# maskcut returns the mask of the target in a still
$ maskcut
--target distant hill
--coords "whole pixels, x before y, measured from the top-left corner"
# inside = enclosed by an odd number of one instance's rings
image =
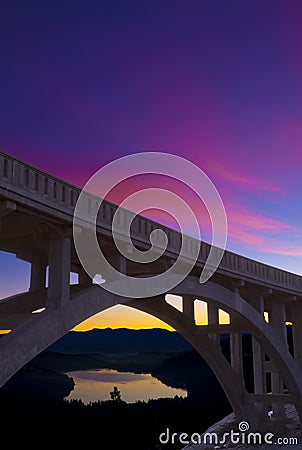
[[[191,350],[192,347],[180,334],[163,329],[147,329],[135,330],[123,328],[117,329],[106,328],[108,329],[94,329],[89,331],[81,332],[71,331],[47,349],[49,351],[74,354],[96,353],[107,354],[133,354],[149,352],[179,352]]]

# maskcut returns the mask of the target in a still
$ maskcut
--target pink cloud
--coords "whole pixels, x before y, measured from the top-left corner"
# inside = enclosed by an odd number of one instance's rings
[[[288,223],[265,216],[246,208],[231,210],[228,212],[229,232],[229,238],[230,242],[244,244],[244,246],[252,248],[263,253],[279,254],[291,256],[302,256],[302,230]]]
[[[238,228],[243,229],[247,229],[257,231],[269,231],[277,234],[285,231],[292,230],[296,230],[296,228],[289,224],[260,214],[255,211],[247,209],[232,210],[232,208],[228,213],[228,220],[231,227],[235,227],[238,232]]]
[[[211,163],[212,169],[216,176],[233,184],[240,187],[253,192],[258,191],[265,191],[274,193],[283,194],[284,192],[282,187],[272,183],[267,182],[261,178],[254,177],[250,175],[244,173],[243,169],[233,164],[229,167],[223,166],[216,162]]]
[[[297,245],[284,239],[280,238],[275,238],[257,235],[252,233],[248,231],[238,230],[236,233],[236,237],[231,236],[231,241],[239,242],[244,245],[262,253],[276,254],[297,257],[302,257],[302,242]]]

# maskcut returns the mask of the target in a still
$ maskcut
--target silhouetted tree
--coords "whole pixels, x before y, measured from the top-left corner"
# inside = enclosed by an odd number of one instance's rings
[[[113,391],[110,392],[111,401],[112,400],[116,402],[120,402],[122,401],[121,396],[121,395],[120,391],[119,391],[117,386],[114,386]]]

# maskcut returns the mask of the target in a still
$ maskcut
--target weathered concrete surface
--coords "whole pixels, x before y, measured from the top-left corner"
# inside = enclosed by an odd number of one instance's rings
[[[276,438],[298,438],[298,444],[296,445],[287,444],[283,445],[270,445],[266,444],[258,445],[251,445],[233,444],[229,441],[225,444],[221,445],[209,444],[191,444],[186,446],[183,450],[203,450],[224,449],[224,448],[240,450],[267,450],[275,448],[281,448],[285,450],[300,450],[302,447],[302,427],[299,419],[294,407],[291,405],[286,405],[285,408],[287,420],[286,425],[272,421],[269,431],[274,434]],[[230,430],[238,430],[238,420],[236,420],[234,413],[232,413],[207,429],[202,435],[202,441],[205,433],[217,433],[221,438],[224,433],[230,432]]]

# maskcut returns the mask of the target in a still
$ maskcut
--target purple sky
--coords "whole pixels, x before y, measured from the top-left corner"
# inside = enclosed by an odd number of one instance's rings
[[[118,157],[140,151],[161,151],[183,156],[200,166],[211,177],[226,204],[230,230],[228,248],[240,253],[298,273],[302,273],[302,215],[301,211],[302,115],[302,4],[300,0],[263,0],[117,1],[9,1],[1,1],[0,12],[1,81],[0,86],[0,149],[80,186],[100,167]],[[10,275],[2,272],[4,286]]]

